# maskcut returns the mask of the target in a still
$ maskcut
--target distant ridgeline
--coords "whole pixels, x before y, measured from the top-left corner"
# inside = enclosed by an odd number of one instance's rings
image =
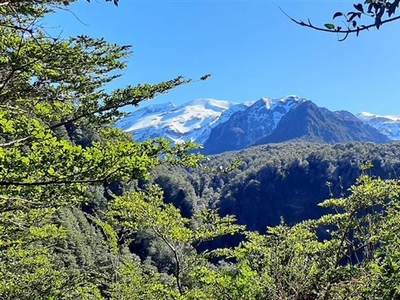
[[[117,123],[117,126],[133,134],[135,139],[141,141],[158,137],[164,137],[176,143],[192,140],[204,145],[203,154],[216,154],[236,150],[241,150],[256,145],[292,141],[307,141],[323,143],[341,143],[353,141],[383,143],[400,139],[400,118],[362,113],[356,116],[346,111],[337,111],[333,112],[325,108],[319,107],[311,101],[295,96],[290,96],[278,99],[263,98],[252,103],[239,103],[210,99],[198,99],[176,107],[171,103],[146,107],[135,111]]]
[[[201,207],[219,208],[221,215],[234,214],[237,218],[239,223],[247,225],[248,229],[265,232],[266,226],[277,225],[282,217],[286,223],[293,224],[309,218],[316,218],[330,211],[316,206],[322,201],[330,197],[330,193],[335,197],[348,193],[348,189],[361,173],[360,166],[366,163],[372,163],[373,167],[366,171],[371,175],[386,178],[398,178],[400,174],[400,142],[380,145],[372,143],[366,143],[354,142],[334,145],[305,142],[292,142],[259,146],[236,152],[231,152],[211,157],[206,164],[213,169],[217,170],[228,167],[238,156],[242,161],[241,167],[231,172],[210,172],[209,169],[187,170],[180,168],[166,170],[165,166],[154,171],[151,181],[157,183],[164,189],[167,201],[173,203],[183,211],[184,215],[189,216]]]

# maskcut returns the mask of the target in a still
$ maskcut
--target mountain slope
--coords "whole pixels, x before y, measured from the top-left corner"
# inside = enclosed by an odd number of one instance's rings
[[[236,112],[247,108],[247,104],[239,104],[227,101],[208,99],[198,99],[179,106],[176,106],[171,103],[159,105],[149,106],[134,112],[120,121],[115,125],[125,131],[133,134],[135,139],[140,141],[160,137],[165,137],[176,143],[192,140],[200,143],[204,143],[208,137],[211,129],[220,123],[228,120],[230,116]]]
[[[400,139],[400,118],[379,116],[366,113],[359,114],[358,118],[347,111],[339,111],[333,112],[321,107],[306,99],[295,96],[288,96],[277,99],[263,98],[251,104],[238,104],[233,102],[210,99],[199,99],[177,106],[170,103],[145,107],[134,112],[117,123],[118,127],[133,134],[135,139],[141,141],[160,137],[164,137],[175,143],[192,140],[204,145],[203,154],[216,154],[228,151],[239,150],[255,145],[297,140],[332,143],[356,141],[383,143],[388,142],[392,139]]]
[[[220,124],[213,129],[210,134],[209,139],[205,142],[204,146],[206,154],[213,154],[227,151],[243,149],[255,143],[261,137],[271,134],[275,129],[279,123],[282,117],[295,107],[301,103],[308,102],[308,100],[294,96],[283,97],[285,98],[276,99],[262,98],[249,107],[245,110],[236,113],[226,122]]]
[[[377,115],[366,112],[361,113],[356,116],[365,123],[373,127],[385,135],[392,140],[400,140],[400,117],[392,116],[385,116]]]
[[[255,144],[260,144],[281,142],[293,140],[302,140],[315,142],[336,143],[341,143],[351,141],[366,141],[380,143],[385,143],[391,140],[375,129],[365,124],[354,115],[346,111],[342,111],[332,112],[325,108],[320,107],[309,101],[300,104],[284,116],[278,126],[270,135],[260,138]]]

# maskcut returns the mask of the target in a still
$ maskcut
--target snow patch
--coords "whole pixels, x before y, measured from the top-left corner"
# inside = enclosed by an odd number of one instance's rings
[[[194,100],[182,105],[176,106],[171,103],[146,107],[133,112],[115,125],[127,132],[132,133],[136,140],[144,140],[160,136],[166,137],[175,143],[192,140],[202,144],[206,141],[210,133],[211,129],[220,123],[227,120],[234,112],[247,108],[246,105],[223,100],[219,100],[207,98],[203,98]]]
[[[386,115],[378,115],[367,112],[364,112],[357,114],[357,117],[365,123],[373,127],[388,137],[393,140],[400,140],[400,116]]]

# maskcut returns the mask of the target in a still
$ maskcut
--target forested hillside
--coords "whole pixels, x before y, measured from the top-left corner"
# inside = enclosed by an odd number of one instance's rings
[[[204,163],[206,167],[198,169],[188,169],[178,168],[170,170],[165,167],[157,168],[154,172],[154,181],[164,189],[167,199],[182,209],[183,213],[188,215],[199,207],[205,206],[219,209],[220,215],[234,214],[240,224],[245,224],[248,229],[265,232],[266,226],[277,225],[282,218],[289,224],[294,224],[306,219],[319,217],[327,211],[316,205],[331,196],[347,195],[349,187],[355,183],[357,178],[361,175],[361,165],[366,164],[371,164],[367,174],[387,179],[397,179],[400,172],[400,143],[394,143],[381,145],[370,143],[323,144],[302,142],[273,144],[254,147],[238,152],[230,152],[215,156],[210,156]],[[221,172],[221,168],[228,168],[236,159],[240,159],[239,167],[228,172]]]

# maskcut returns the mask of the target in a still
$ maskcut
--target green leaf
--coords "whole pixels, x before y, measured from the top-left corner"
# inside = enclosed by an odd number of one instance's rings
[[[327,23],[323,25],[328,29],[331,30],[335,29],[335,25],[330,23]]]

